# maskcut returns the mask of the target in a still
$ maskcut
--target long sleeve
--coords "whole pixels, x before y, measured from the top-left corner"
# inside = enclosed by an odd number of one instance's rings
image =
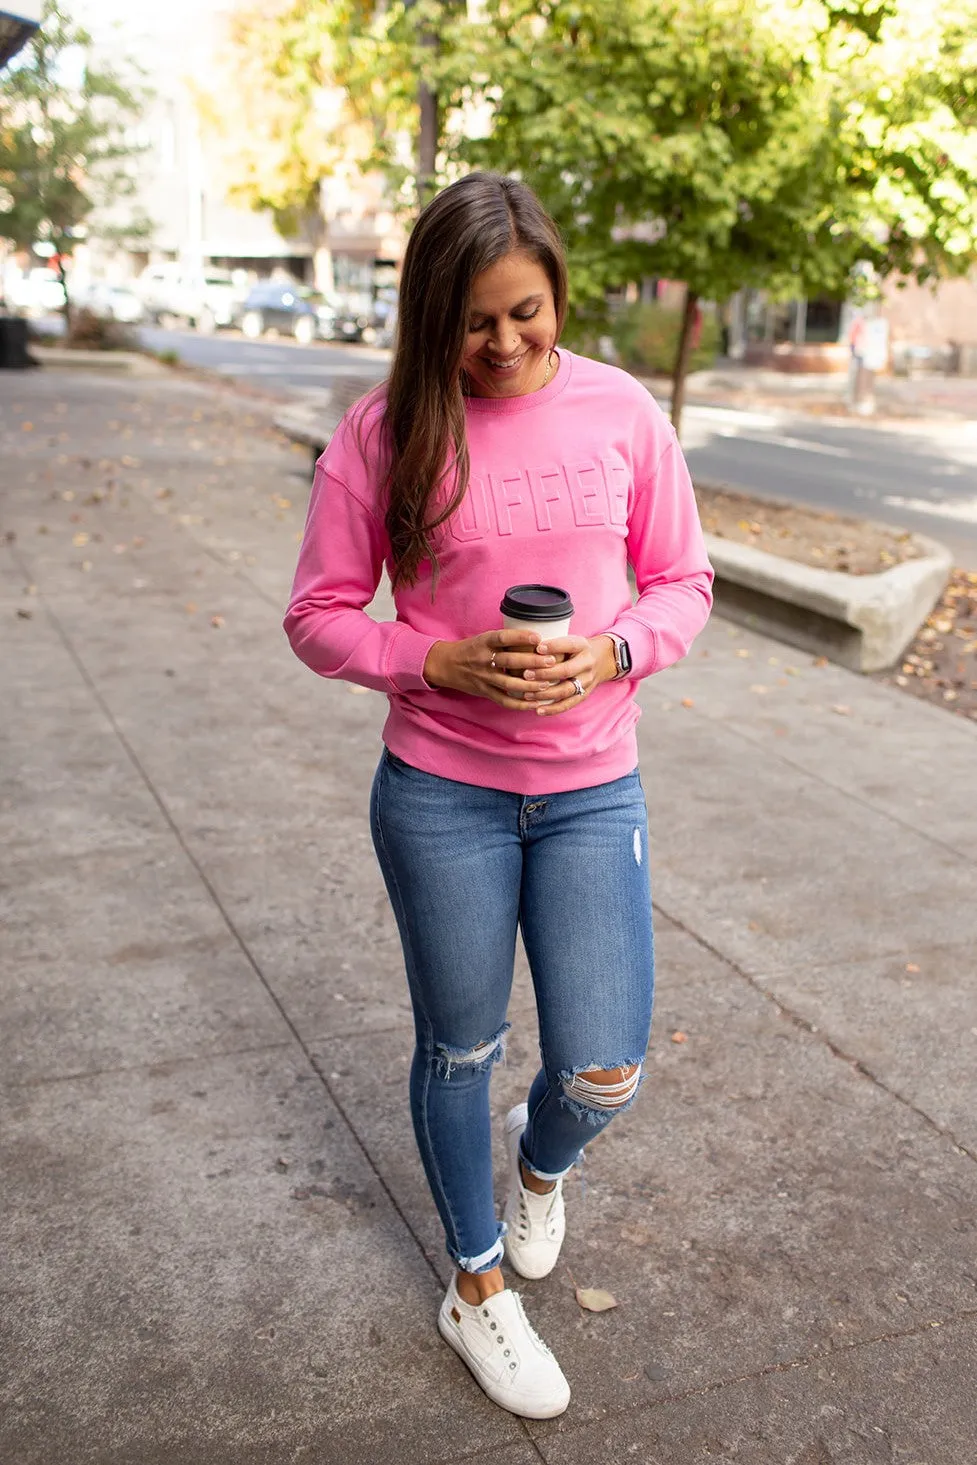
[[[635,572],[639,599],[608,628],[628,640],[632,661],[631,677],[641,679],[682,659],[708,618],[711,609],[713,573],[706,552],[690,475],[676,438],[672,437],[650,474],[636,482],[628,526],[628,556]]]
[[[320,459],[316,467],[304,535],[283,628],[296,655],[320,676],[347,680],[386,693],[403,693],[426,688],[423,672],[425,659],[436,638],[418,632],[402,621],[378,622],[366,613],[380,582],[388,547],[384,525]]]

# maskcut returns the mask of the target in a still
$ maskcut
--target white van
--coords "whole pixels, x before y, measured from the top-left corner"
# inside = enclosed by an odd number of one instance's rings
[[[229,271],[205,266],[202,272],[191,272],[175,261],[146,266],[136,281],[136,290],[150,319],[164,326],[188,326],[203,334],[211,334],[215,329],[231,326],[243,292],[235,283]]]

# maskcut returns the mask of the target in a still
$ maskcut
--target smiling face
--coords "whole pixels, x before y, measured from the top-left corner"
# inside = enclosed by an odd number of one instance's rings
[[[473,283],[468,333],[462,363],[472,395],[491,397],[513,397],[540,389],[546,374],[546,360],[556,340],[557,324],[552,286],[544,266],[528,254],[518,251],[506,255],[477,275]]]

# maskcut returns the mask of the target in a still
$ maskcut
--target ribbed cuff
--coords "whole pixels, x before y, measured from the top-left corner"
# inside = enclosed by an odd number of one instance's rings
[[[383,672],[390,684],[390,689],[397,693],[431,689],[422,674],[428,653],[438,638],[425,635],[400,622],[398,633],[389,640]]]

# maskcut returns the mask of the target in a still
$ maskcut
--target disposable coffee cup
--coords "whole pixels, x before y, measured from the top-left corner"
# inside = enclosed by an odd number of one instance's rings
[[[500,608],[504,629],[526,629],[539,631],[541,641],[568,635],[574,608],[570,595],[563,588],[539,584],[523,584],[510,587],[504,595]]]
[[[569,594],[563,588],[539,584],[524,584],[509,587],[500,606],[504,629],[528,629],[540,632],[540,641],[568,635],[574,608]]]

